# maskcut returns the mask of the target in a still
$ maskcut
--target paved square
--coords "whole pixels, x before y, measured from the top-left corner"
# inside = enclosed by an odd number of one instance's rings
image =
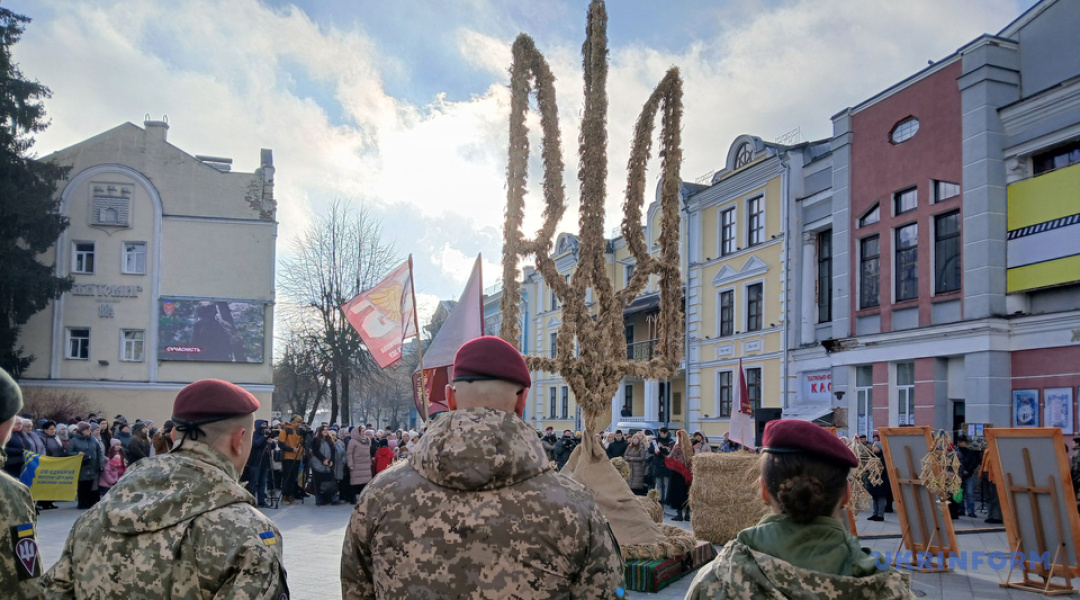
[[[289,585],[294,600],[341,599],[339,568],[341,548],[352,507],[347,505],[315,507],[313,501],[302,505],[283,506],[277,510],[267,509],[262,511],[273,519],[282,531]],[[913,588],[917,594],[932,600],[960,598],[978,598],[982,600],[1017,599],[1029,600],[1035,597],[1030,593],[1000,588],[998,584],[1005,579],[1008,570],[994,570],[984,565],[981,569],[949,573],[913,574]],[[62,502],[58,510],[45,511],[39,517],[38,534],[45,564],[50,566],[60,557],[66,537],[74,522],[83,511],[76,510],[74,502]],[[974,519],[964,517],[955,522],[961,550],[969,552],[982,551],[1008,551],[1004,529],[989,529],[981,517]],[[868,522],[864,512],[857,521],[859,533],[864,536],[863,545],[882,552],[896,552],[900,545],[899,524],[895,514],[887,514],[885,522]],[[655,600],[681,600],[692,579],[692,573],[657,594],[628,593],[627,597],[648,598]],[[688,523],[670,521],[670,512],[665,522],[689,529]]]

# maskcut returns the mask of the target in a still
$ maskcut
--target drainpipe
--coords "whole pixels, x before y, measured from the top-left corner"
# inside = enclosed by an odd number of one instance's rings
[[[783,353],[782,372],[782,409],[788,408],[789,400],[789,357],[788,334],[790,323],[789,315],[790,309],[788,300],[792,295],[790,274],[791,270],[791,235],[789,219],[791,166],[788,160],[787,151],[780,153],[780,158],[782,169],[782,205],[781,209],[782,219],[782,240],[784,260],[784,293],[781,300],[782,304],[781,316],[783,320],[781,332]]]
[[[685,236],[679,236],[686,240],[685,253],[681,256],[685,265],[684,290],[684,409],[687,429],[689,426],[690,408],[689,357],[690,353],[689,324],[690,260],[690,246],[691,226],[690,221],[689,198],[684,189],[680,185],[680,191],[682,210],[685,216],[683,222],[685,226]],[[701,419],[701,406],[699,397],[698,404],[697,430],[701,430],[702,426]]]

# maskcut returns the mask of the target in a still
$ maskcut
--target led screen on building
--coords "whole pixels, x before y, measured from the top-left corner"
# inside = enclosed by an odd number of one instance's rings
[[[265,329],[265,303],[236,301],[190,299],[162,299],[159,313],[158,356],[160,360],[222,362],[263,363]]]

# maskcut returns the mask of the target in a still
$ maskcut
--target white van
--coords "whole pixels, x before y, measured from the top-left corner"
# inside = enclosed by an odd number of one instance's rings
[[[608,427],[607,431],[613,432],[620,429],[624,434],[628,436],[640,431],[643,431],[646,435],[654,437],[657,436],[660,428],[665,427],[664,423],[657,421],[622,421],[614,424]]]

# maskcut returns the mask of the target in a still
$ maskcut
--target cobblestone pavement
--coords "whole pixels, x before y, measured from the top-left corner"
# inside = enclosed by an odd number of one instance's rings
[[[315,507],[313,502],[264,510],[282,530],[290,588],[293,598],[300,600],[332,599],[341,597],[339,578],[340,551],[351,508],[347,505]],[[984,563],[980,569],[943,573],[914,573],[913,588],[920,595],[931,600],[941,600],[957,598],[978,598],[982,600],[995,600],[1011,598],[1028,600],[1033,597],[1030,593],[1000,588],[998,584],[1006,578],[1008,570],[993,570]],[[67,534],[82,511],[76,510],[74,502],[57,503],[60,509],[43,512],[39,518],[38,535],[46,566],[51,566],[60,556]],[[977,518],[963,517],[955,522],[961,551],[969,552],[1008,551],[1004,530],[997,526],[987,526],[981,516]],[[883,552],[896,552],[900,547],[899,524],[895,514],[887,514],[885,522],[870,522],[866,520],[868,513],[862,513],[856,523],[865,546]],[[629,593],[626,597],[647,598],[655,600],[675,600],[683,598],[692,578],[691,573],[657,594]],[[666,522],[689,529],[689,523],[671,522],[669,513]]]

